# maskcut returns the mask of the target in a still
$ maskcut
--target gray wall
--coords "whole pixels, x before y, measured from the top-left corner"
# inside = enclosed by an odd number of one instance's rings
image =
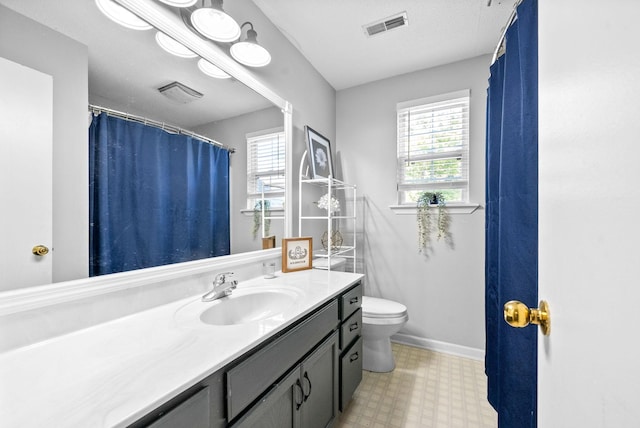
[[[298,174],[301,158],[306,148],[304,133],[304,126],[308,125],[328,138],[333,143],[336,137],[336,117],[335,112],[336,92],[312,66],[305,58],[250,0],[236,0],[250,3],[252,20],[258,34],[258,39],[260,43],[268,48],[272,56],[272,63],[263,69],[254,70],[254,74],[281,96],[293,104],[293,155],[294,159],[292,169],[296,177],[294,181],[293,200],[288,202],[294,209],[294,215],[297,216],[298,198]],[[293,235],[298,236],[298,221],[294,218],[293,227]]]
[[[53,76],[53,275],[53,282],[88,277],[88,146],[87,142],[88,128],[87,108],[88,92],[88,52],[87,47],[0,5],[0,56],[39,71]]]
[[[344,90],[338,92],[336,104],[337,137],[336,142],[344,178],[348,182],[357,184],[359,193],[363,198],[364,258],[366,279],[365,294],[396,300],[406,305],[409,313],[409,321],[401,333],[404,340],[433,348],[434,341],[482,350],[484,346],[484,210],[480,209],[471,214],[452,214],[453,248],[434,239],[433,251],[426,256],[418,254],[416,215],[397,215],[388,207],[397,203],[396,186],[396,103],[468,88],[471,92],[470,143],[470,202],[484,204],[484,155],[486,92],[490,56],[482,56],[453,64],[403,75]]]

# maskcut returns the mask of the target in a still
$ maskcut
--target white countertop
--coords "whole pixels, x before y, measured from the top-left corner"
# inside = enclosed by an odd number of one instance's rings
[[[360,279],[362,274],[313,270],[278,275],[273,279],[257,278],[239,283],[237,293],[241,294],[251,288],[286,288],[297,295],[296,302],[285,314],[252,323],[227,326],[212,326],[204,324],[198,318],[202,305],[213,304],[199,302],[201,295],[194,296],[103,324],[0,354],[0,424],[4,427],[115,427],[126,426],[219,369],[337,295]]]

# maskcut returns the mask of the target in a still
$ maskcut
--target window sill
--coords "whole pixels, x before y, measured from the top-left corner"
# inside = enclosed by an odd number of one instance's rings
[[[271,215],[268,217],[271,219],[280,219],[280,218],[284,219],[284,210],[285,209],[282,208],[278,209],[270,209]],[[246,216],[253,216],[255,210],[251,209],[241,209],[240,213]]]
[[[446,208],[449,214],[470,214],[481,208],[480,204],[468,203],[453,203],[449,204],[446,204]],[[392,205],[388,207],[397,215],[417,215],[417,207],[414,205]],[[436,206],[432,207],[436,209]]]

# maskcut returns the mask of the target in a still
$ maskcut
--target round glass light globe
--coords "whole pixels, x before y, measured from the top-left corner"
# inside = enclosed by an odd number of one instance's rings
[[[271,56],[265,48],[255,43],[247,42],[239,42],[232,45],[230,51],[233,58],[242,64],[252,67],[262,67],[268,65],[271,60]]]
[[[236,40],[240,37],[241,33],[240,27],[235,20],[225,13],[219,10],[211,8],[201,8],[194,11],[191,15],[191,21],[196,30],[209,39],[220,42],[232,42]]]
[[[147,30],[153,27],[145,21],[137,17],[137,16],[120,5],[111,0],[95,0],[97,6],[103,14],[113,21],[127,28],[135,30]]]
[[[196,0],[158,0],[170,6],[179,7],[188,7],[193,5],[198,1]]]
[[[226,79],[231,77],[231,76],[213,64],[206,60],[201,58],[198,62],[198,68],[205,74],[211,77],[222,79]]]
[[[155,37],[157,42],[160,47],[169,53],[176,56],[183,58],[194,58],[199,56],[187,48],[182,44],[178,42],[169,36],[161,32],[157,32]]]

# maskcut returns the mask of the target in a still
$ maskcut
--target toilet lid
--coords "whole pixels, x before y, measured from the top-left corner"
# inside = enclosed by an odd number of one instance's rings
[[[401,317],[406,315],[407,307],[397,302],[384,299],[371,297],[367,296],[363,296],[362,303],[362,311],[364,317],[373,318],[388,318]]]

